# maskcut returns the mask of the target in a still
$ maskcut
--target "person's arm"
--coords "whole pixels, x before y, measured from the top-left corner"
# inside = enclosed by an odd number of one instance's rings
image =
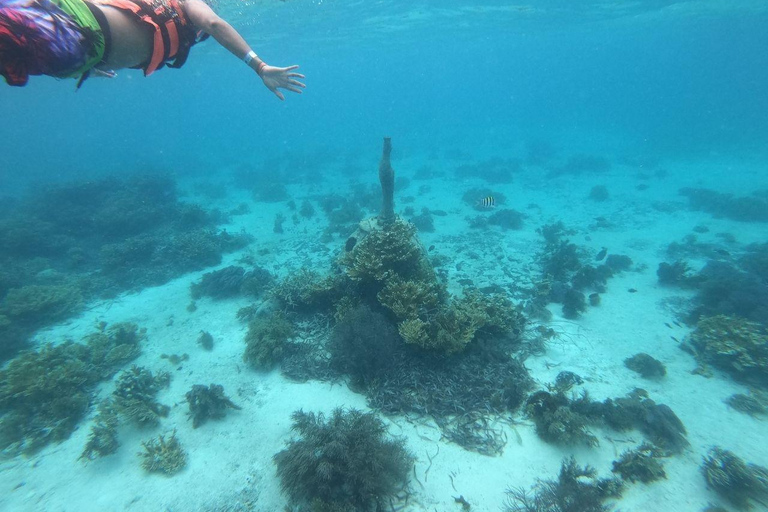
[[[282,88],[300,94],[305,85],[297,80],[297,78],[303,79],[304,75],[292,71],[299,67],[295,65],[281,68],[268,65],[255,54],[242,36],[228,23],[220,17],[206,4],[201,0],[187,0],[183,3],[185,13],[195,27],[209,34],[220,44],[238,58],[245,60],[250,55],[250,59],[245,62],[260,76],[264,83],[279,99],[284,100],[284,96],[278,89]]]

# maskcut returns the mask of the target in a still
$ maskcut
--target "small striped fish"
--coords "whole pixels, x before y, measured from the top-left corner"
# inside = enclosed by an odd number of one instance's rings
[[[488,196],[481,199],[478,203],[478,205],[484,208],[491,208],[495,207],[495,198],[492,196]]]

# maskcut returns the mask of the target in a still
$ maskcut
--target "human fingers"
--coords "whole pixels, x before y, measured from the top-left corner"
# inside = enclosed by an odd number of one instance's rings
[[[285,86],[284,89],[289,90],[289,91],[301,94],[303,92],[299,88],[291,86]]]
[[[288,83],[292,85],[304,88],[306,87],[305,84],[302,83],[296,80],[291,80],[293,79],[289,80],[288,79]]]
[[[296,65],[292,65],[287,67],[281,68],[282,71],[291,71],[298,68],[300,66]]]
[[[279,91],[275,89],[274,91],[273,89],[274,94],[282,101],[285,99],[283,94]]]
[[[290,73],[286,75],[286,76],[290,78],[299,78],[303,79],[306,77],[302,74],[296,73]]]

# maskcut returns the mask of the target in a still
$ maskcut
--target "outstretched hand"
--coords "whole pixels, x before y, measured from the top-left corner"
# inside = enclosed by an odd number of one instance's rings
[[[298,64],[287,67],[276,67],[263,64],[259,74],[266,87],[276,95],[281,100],[285,99],[283,94],[279,89],[285,89],[292,92],[301,93],[301,89],[307,86],[295,79],[305,79],[304,75],[292,71],[298,68]]]

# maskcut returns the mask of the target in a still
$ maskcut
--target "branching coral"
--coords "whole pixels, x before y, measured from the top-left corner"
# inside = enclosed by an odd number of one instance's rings
[[[180,471],[186,466],[187,460],[187,456],[176,436],[175,429],[167,440],[165,435],[161,435],[156,438],[143,442],[144,451],[137,453],[142,460],[141,465],[146,471],[163,473],[167,475],[172,475]]]
[[[170,382],[170,374],[166,372],[160,372],[156,375],[142,367],[134,366],[123,372],[120,376],[113,394],[115,411],[141,426],[156,426],[159,422],[160,418],[168,415],[171,408],[156,401],[156,396],[160,389],[167,387]]]
[[[25,353],[12,361],[6,369],[0,371],[0,410],[4,413],[0,421],[0,447],[12,447],[23,452],[33,452],[53,441],[60,441],[68,437],[85,414],[89,405],[93,386],[99,379],[99,373],[88,363],[88,349],[82,345],[70,343],[55,346],[45,345],[38,351]]]
[[[762,386],[768,386],[768,333],[763,325],[740,318],[721,315],[703,318],[699,321],[696,328],[690,335],[689,340],[702,362],[711,364],[729,373],[736,379]]]
[[[420,246],[415,241],[416,228],[411,224],[397,218],[390,223],[370,231],[367,236],[358,242],[352,251],[345,253],[342,257],[340,262],[349,277],[355,281],[367,283],[382,283],[394,274],[404,278],[417,277],[421,269],[419,265],[422,255]]]
[[[307,268],[303,268],[290,274],[275,284],[269,294],[280,303],[286,309],[302,312],[310,312],[328,310],[343,294],[344,284],[340,276],[323,276],[316,272]]]
[[[752,508],[752,501],[764,504],[768,501],[768,469],[754,464],[748,464],[731,452],[718,447],[713,447],[703,461],[701,469],[708,486],[722,496],[739,509],[746,510]]]

